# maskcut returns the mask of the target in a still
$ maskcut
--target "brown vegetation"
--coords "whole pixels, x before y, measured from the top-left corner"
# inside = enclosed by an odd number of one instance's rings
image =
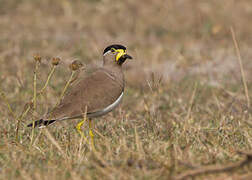
[[[251,23],[252,9],[250,0],[214,0],[210,1],[188,0],[156,0],[122,1],[100,0],[53,1],[9,0],[0,0],[0,179],[101,179],[186,179],[190,178],[203,179],[249,179],[251,175],[251,153],[244,153],[252,150],[252,113],[251,106],[252,84],[252,37],[252,27]],[[57,103],[64,93],[66,85],[70,85],[77,75],[68,68],[73,61],[82,63],[85,68],[93,64],[100,64],[103,48],[112,43],[126,44],[129,53],[134,57],[134,61],[128,62],[124,68],[127,81],[126,95],[122,104],[117,110],[104,117],[95,120],[95,141],[96,151],[92,151],[74,128],[78,120],[57,123],[45,129],[29,129],[26,125],[44,115]],[[87,135],[88,126],[82,128]]]

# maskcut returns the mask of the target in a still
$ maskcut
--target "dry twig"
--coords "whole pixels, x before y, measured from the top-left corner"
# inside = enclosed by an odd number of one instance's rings
[[[244,88],[245,94],[247,101],[247,106],[249,109],[250,105],[250,101],[249,96],[248,89],[246,81],[246,79],[243,66],[241,56],[240,51],[236,38],[235,33],[233,29],[233,27],[230,28],[233,40],[233,41],[235,48],[239,63],[241,73],[242,77],[242,80]]]
[[[173,179],[177,180],[181,180],[186,179],[190,177],[194,177],[200,175],[210,173],[219,173],[227,171],[231,171],[237,168],[241,168],[243,166],[248,164],[252,162],[252,152],[246,152],[238,151],[237,153],[245,156],[245,158],[235,163],[232,163],[228,165],[217,165],[219,166],[213,165],[202,167],[200,167],[194,170],[190,170],[184,173],[183,173]]]

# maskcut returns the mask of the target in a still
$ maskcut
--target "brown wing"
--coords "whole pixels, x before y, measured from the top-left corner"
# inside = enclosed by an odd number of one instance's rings
[[[69,118],[73,117],[80,116],[85,112],[87,106],[87,113],[91,112],[95,112],[101,110],[105,108],[117,100],[117,99],[121,94],[123,90],[124,86],[123,76],[115,76],[104,69],[99,69],[91,74],[91,75],[84,78],[79,81],[72,86],[62,100],[58,107],[56,107],[49,115],[48,113],[48,118],[53,119]]]

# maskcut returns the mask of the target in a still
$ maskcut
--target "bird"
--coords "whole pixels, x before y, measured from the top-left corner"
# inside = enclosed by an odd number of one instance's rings
[[[37,127],[41,128],[64,120],[78,119],[82,118],[82,121],[79,122],[76,127],[77,131],[84,137],[84,135],[81,129],[87,118],[89,121],[89,135],[91,138],[91,143],[94,147],[94,141],[93,139],[94,135],[92,131],[92,118],[100,117],[112,111],[119,105],[122,100],[124,93],[125,84],[125,80],[123,71],[122,66],[124,62],[128,59],[132,59],[132,57],[126,53],[126,47],[122,45],[118,44],[113,44],[106,47],[103,52],[103,65],[94,69],[89,73],[83,73],[86,75],[81,75],[73,84],[66,93],[58,105],[51,111],[45,115],[45,117],[31,123],[26,126],[36,128]]]

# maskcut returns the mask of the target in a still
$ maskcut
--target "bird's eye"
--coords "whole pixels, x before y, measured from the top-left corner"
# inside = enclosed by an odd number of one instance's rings
[[[111,52],[114,53],[116,52],[114,48],[111,48]]]

